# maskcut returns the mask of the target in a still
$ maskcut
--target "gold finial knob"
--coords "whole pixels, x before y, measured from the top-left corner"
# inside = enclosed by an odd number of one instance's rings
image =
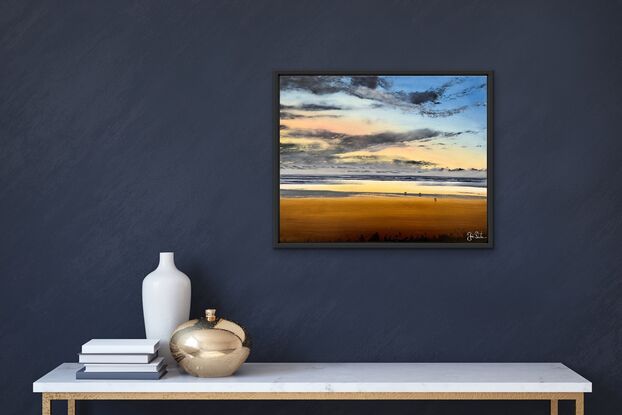
[[[206,311],[205,312],[207,321],[215,321],[216,319],[216,309],[206,309]]]

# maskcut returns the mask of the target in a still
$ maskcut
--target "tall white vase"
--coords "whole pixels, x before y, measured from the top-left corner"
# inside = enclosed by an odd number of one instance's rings
[[[177,269],[175,265],[173,252],[161,252],[159,266],[144,278],[142,288],[143,309],[146,335],[146,339],[160,339],[160,347],[159,352],[169,365],[177,365],[171,355],[168,342],[173,332],[178,325],[189,320],[191,293],[191,282],[187,275]]]

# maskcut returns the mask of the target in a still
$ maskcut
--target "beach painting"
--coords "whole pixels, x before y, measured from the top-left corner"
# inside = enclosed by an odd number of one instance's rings
[[[379,73],[276,73],[276,121],[277,150],[275,170],[277,174],[275,243],[280,247],[491,247],[491,130],[491,109],[492,73],[387,74]]]

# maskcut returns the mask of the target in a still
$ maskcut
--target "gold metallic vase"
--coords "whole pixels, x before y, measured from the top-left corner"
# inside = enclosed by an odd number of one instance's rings
[[[178,326],[173,333],[170,342],[171,353],[179,365],[189,374],[199,377],[222,377],[231,375],[244,363],[250,352],[250,342],[244,329],[234,322],[216,317],[216,309],[208,309],[205,316],[199,319],[191,320]]]

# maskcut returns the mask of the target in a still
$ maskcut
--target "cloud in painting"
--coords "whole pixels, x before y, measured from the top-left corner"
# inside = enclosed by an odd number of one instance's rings
[[[321,129],[311,130],[313,129],[293,129],[289,131],[285,137],[294,138],[317,138],[321,139],[330,140],[341,139],[347,135],[342,133],[337,133],[332,131]]]
[[[363,99],[373,101],[375,106],[387,106],[397,108],[406,111],[414,111],[424,116],[436,118],[441,117],[448,117],[465,111],[469,106],[464,105],[453,108],[447,108],[439,109],[434,107],[447,101],[452,101],[470,94],[478,89],[484,88],[486,84],[470,86],[448,94],[448,90],[464,82],[464,78],[454,77],[438,87],[420,91],[413,91],[407,92],[399,90],[394,91],[390,90],[392,84],[387,78],[380,76],[310,76],[300,75],[290,76],[282,75],[280,79],[280,90],[306,90],[315,95],[326,95],[340,92]],[[297,108],[310,111],[315,109],[309,108]]]
[[[281,104],[280,109],[290,110],[311,111],[328,111],[343,110],[344,108],[340,106],[335,105],[321,104],[304,103],[299,105],[285,105]]]
[[[431,90],[433,91],[414,92],[410,93],[409,98],[410,102],[416,105],[419,105],[428,102],[430,102],[438,104],[437,100],[440,98],[440,94],[438,92]]]
[[[337,167],[347,164],[374,164],[393,165],[405,167],[429,168],[436,165],[430,161],[389,158],[385,156],[369,155],[347,155],[351,153],[359,151],[377,152],[387,147],[401,146],[413,142],[425,142],[440,138],[451,138],[471,131],[453,132],[446,132],[425,128],[402,133],[389,131],[375,134],[361,135],[350,135],[324,130],[292,129],[286,131],[286,138],[295,140],[300,139],[316,141],[312,144],[291,142],[281,143],[281,161],[284,165],[293,166],[316,166],[320,165]]]
[[[280,76],[280,86],[281,90],[296,89],[307,90],[316,95],[321,95],[339,92],[343,89],[343,82],[341,77],[331,76],[324,76],[315,75],[311,76]]]
[[[349,155],[346,156],[335,158],[335,160],[342,164],[365,164],[369,165],[373,164],[394,165],[417,167],[432,167],[436,165],[436,163],[424,160],[413,160],[401,158],[397,159],[382,155]]]
[[[431,167],[436,165],[436,163],[428,162],[430,161],[420,160],[412,160],[394,159],[393,162],[394,164],[405,165],[421,167]]]
[[[429,89],[424,91],[414,91],[408,94],[408,99],[412,104],[419,105],[427,103],[440,104],[440,100],[445,95],[447,90],[451,87],[462,82],[462,78],[453,78],[440,86],[436,88]]]
[[[351,85],[356,86],[362,86],[366,87],[370,89],[375,89],[378,87],[387,88],[391,86],[391,83],[385,78],[378,76],[352,76],[350,81]]]
[[[283,120],[287,120],[299,118],[302,118],[302,116],[292,113],[284,111],[281,111],[279,115],[280,119]]]
[[[279,115],[281,120],[301,119],[304,118],[308,119],[319,118],[339,118],[342,116],[340,115],[327,114],[319,115],[308,115],[296,113],[289,112],[285,111],[281,111]]]
[[[449,100],[453,100],[459,98],[465,97],[479,89],[482,89],[486,87],[486,83],[480,83],[482,84],[475,85],[462,89],[462,90],[452,94],[447,95],[447,99]],[[481,106],[480,102],[479,104],[474,104],[474,106]]]
[[[455,137],[461,134],[471,133],[474,131],[468,130],[457,132],[444,132],[428,128],[424,128],[405,132],[390,132],[390,131],[373,134],[361,135],[349,135],[326,130],[292,129],[287,131],[284,137],[291,138],[322,139],[333,146],[335,152],[349,152],[372,148],[379,149],[383,147],[393,146],[415,141],[420,141],[425,142],[435,138],[450,138]]]
[[[289,143],[280,143],[280,154],[289,154],[309,152],[317,151],[321,150],[321,146],[316,143],[307,144]]]
[[[338,150],[343,152],[363,150],[364,149],[379,149],[385,147],[436,137],[444,136],[442,132],[426,128],[403,133],[389,132],[384,132],[375,134],[363,135],[357,135],[345,136],[339,139]]]

